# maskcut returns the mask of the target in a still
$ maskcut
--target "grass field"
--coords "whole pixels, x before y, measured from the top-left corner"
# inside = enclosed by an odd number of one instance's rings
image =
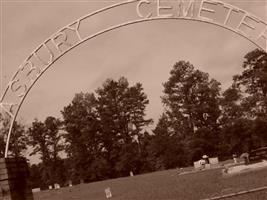
[[[106,200],[104,189],[110,186],[113,197],[110,200],[197,200],[221,195],[260,187],[267,186],[267,168],[261,170],[223,178],[221,169],[213,169],[190,174],[178,175],[177,170],[170,170],[135,176],[104,181],[74,186],[70,188],[62,188],[58,190],[48,191],[44,191],[34,194],[34,199],[37,200]],[[240,196],[228,199],[235,200],[267,200],[267,190]]]

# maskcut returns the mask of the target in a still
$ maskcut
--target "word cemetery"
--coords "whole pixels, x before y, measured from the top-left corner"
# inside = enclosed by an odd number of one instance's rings
[[[266,22],[259,19],[246,11],[240,9],[231,5],[220,1],[214,0],[201,0],[203,1],[190,0],[187,4],[183,0],[171,1],[170,2],[158,0],[157,1],[141,0],[137,5],[136,9],[139,17],[148,19],[151,18],[175,18],[195,20],[206,22],[213,23],[238,33],[243,36],[246,37],[266,49],[267,35]]]

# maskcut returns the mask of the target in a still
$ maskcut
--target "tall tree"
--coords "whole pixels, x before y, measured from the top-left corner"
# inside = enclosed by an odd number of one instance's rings
[[[100,170],[104,167],[104,163],[98,163],[100,169],[96,170],[95,171],[96,167],[93,167],[96,160],[101,161],[100,154],[102,146],[99,140],[99,135],[100,127],[98,117],[96,110],[96,104],[97,102],[94,94],[83,93],[76,94],[71,103],[62,110],[64,128],[67,133],[65,136],[67,145],[67,152],[69,157],[71,161],[71,173],[72,179],[86,179],[90,181],[97,179],[101,179],[102,175],[101,174],[103,170]],[[91,177],[94,173],[97,177]]]
[[[137,173],[145,173],[155,171],[156,167],[155,169],[154,163],[151,162],[151,153],[150,148],[153,137],[153,135],[152,135],[146,131],[141,135],[139,136],[138,141],[138,146],[140,150],[139,152],[139,156],[138,160],[140,164],[139,163],[139,168],[137,169]]]
[[[232,156],[232,154],[237,154],[241,152],[244,148],[242,144],[242,137],[240,137],[242,133],[238,133],[247,127],[243,127],[246,123],[245,119],[243,117],[243,109],[241,103],[243,97],[240,88],[236,84],[232,84],[231,86],[222,93],[220,104],[221,105],[222,113],[220,120],[221,129],[220,140],[219,148],[220,148],[219,156],[222,158],[226,158]],[[245,134],[246,136],[249,134]]]
[[[267,116],[267,53],[262,50],[257,49],[250,52],[245,56],[245,60],[243,63],[243,67],[244,69],[241,75],[236,75],[234,78],[235,84],[242,88],[247,95],[243,100],[244,110],[248,113],[250,117],[261,116]]]
[[[233,123],[235,119],[241,118],[243,115],[243,109],[241,104],[243,96],[241,91],[239,87],[235,84],[232,85],[222,93],[222,97],[221,98],[220,103],[222,110],[222,115],[220,121],[221,124],[224,125],[229,123]]]
[[[163,83],[165,95],[162,98],[163,102],[166,107],[168,116],[172,122],[171,126],[174,130],[181,140],[187,141],[187,146],[190,145],[193,153],[195,152],[192,148],[201,149],[201,153],[210,153],[204,151],[209,151],[212,149],[206,144],[200,145],[200,143],[192,143],[195,137],[200,137],[201,134],[205,138],[208,133],[214,135],[218,134],[219,128],[218,119],[220,115],[219,101],[220,93],[220,83],[213,79],[209,80],[209,75],[199,70],[194,69],[194,66],[188,62],[180,61],[175,64],[170,72],[170,76],[167,82]],[[214,138],[209,142],[215,147],[216,143],[213,139],[217,137],[207,137],[208,139]],[[193,133],[199,133],[197,135]],[[205,139],[201,140],[205,142]]]
[[[173,129],[172,129],[170,120],[169,120],[167,114],[163,113],[158,122],[156,127],[153,131],[154,135],[151,136],[151,139],[148,147],[149,157],[150,162],[153,167],[153,170],[157,170],[168,169],[177,167],[181,167],[187,165],[187,160],[184,146],[183,141],[181,141],[177,134],[176,135]]]
[[[46,131],[46,137],[48,138],[49,144],[48,142],[50,153],[50,163],[51,173],[50,171],[51,177],[51,182],[54,183],[60,183],[64,182],[64,179],[62,171],[63,162],[59,154],[64,150],[63,137],[63,133],[61,129],[62,124],[60,120],[54,117],[50,116],[48,116],[45,120],[44,122]]]
[[[233,153],[239,153],[263,146],[267,144],[266,136],[267,118],[267,55],[264,51],[256,49],[256,50],[250,52],[245,55],[243,65],[243,70],[241,74],[233,77],[233,83],[231,87],[226,90],[223,94],[221,103],[222,107],[222,116],[221,120],[222,128],[222,147],[224,152]]]
[[[11,139],[10,137],[9,148],[10,155],[14,157],[18,157],[23,156],[27,148],[27,144],[28,142],[25,126],[15,121],[13,125]],[[10,122],[11,122],[9,117],[5,116],[4,116],[0,114],[0,157],[4,157],[6,143],[6,139],[9,129]]]
[[[60,160],[59,153],[63,150],[62,139],[62,135],[59,130],[60,130],[61,123],[59,119],[50,116],[45,119],[45,122],[38,121],[36,118],[29,129],[30,143],[33,148],[31,155],[35,155],[36,154],[40,155],[40,158],[43,164],[41,170],[42,168],[42,173],[43,183],[51,185],[55,183],[60,181],[57,176],[58,173],[56,172],[58,168],[57,165]]]
[[[97,109],[101,123],[101,139],[103,143],[105,158],[109,164],[110,172],[110,177],[115,176],[127,175],[132,170],[138,169],[136,157],[137,153],[136,151],[139,147],[138,142],[142,134],[141,130],[153,120],[149,119],[145,119],[145,110],[146,106],[149,102],[146,95],[143,91],[142,85],[140,83],[130,86],[126,78],[122,77],[117,81],[109,79],[103,84],[103,87],[96,90],[97,96]]]
[[[219,102],[220,87],[220,83],[213,79],[209,80],[209,75],[199,70],[195,70],[193,66],[188,62],[180,61],[174,65],[170,73],[171,76],[167,82],[163,84],[164,86],[164,91],[165,95],[162,97],[163,101],[167,108],[169,112],[168,113],[177,123],[181,131],[182,130],[188,132],[188,128],[192,133],[199,128],[204,126],[214,128],[216,128],[217,124],[217,120],[220,115]],[[179,123],[178,120],[182,120]]]

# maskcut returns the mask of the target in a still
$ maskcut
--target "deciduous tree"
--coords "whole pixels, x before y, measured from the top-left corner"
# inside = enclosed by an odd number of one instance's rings
[[[131,170],[134,171],[138,166],[136,158],[141,149],[138,143],[142,134],[141,130],[153,120],[149,119],[145,119],[145,110],[146,106],[149,102],[146,95],[143,90],[142,86],[140,83],[130,86],[126,78],[122,77],[117,81],[110,79],[104,82],[103,87],[96,89],[97,99],[97,109],[101,125],[101,138],[103,145],[104,156],[109,164],[110,173],[110,177],[115,176],[128,175]]]
[[[185,147],[182,140],[175,133],[170,121],[165,113],[163,113],[158,122],[156,127],[153,131],[154,135],[151,136],[151,140],[150,141],[148,150],[149,154],[149,160],[152,166],[153,166],[153,170],[160,170],[173,168],[185,166],[187,165],[187,158],[185,152]]]
[[[61,124],[60,120],[50,116],[46,118],[44,122],[39,121],[35,119],[28,131],[29,133],[30,143],[33,148],[31,155],[35,155],[36,154],[40,155],[40,158],[42,162],[42,167],[41,169],[43,182],[48,185],[52,185],[55,183],[61,182],[58,175],[57,171],[60,160],[59,154],[63,149],[62,139],[62,135],[60,132],[60,128]]]
[[[70,104],[64,108],[62,112],[64,128],[67,133],[65,136],[67,147],[66,149],[70,160],[70,167],[71,175],[72,179],[85,179],[89,181],[100,179],[102,178],[103,174],[101,176],[102,170],[98,171],[106,166],[102,162],[98,162],[98,170],[94,167],[96,160],[101,161],[100,152],[101,154],[102,145],[100,142],[100,126],[98,116],[96,109],[96,104],[97,102],[94,94],[86,93],[77,93]],[[91,176],[95,174],[96,177]]]
[[[245,59],[243,63],[243,71],[240,75],[236,75],[234,78],[235,83],[243,90],[246,95],[243,100],[243,106],[245,110],[250,117],[261,116],[267,116],[267,53],[262,50],[257,49],[246,54]]]
[[[220,90],[220,83],[214,79],[210,79],[208,74],[194,68],[194,66],[188,62],[180,61],[175,64],[170,72],[170,76],[167,82],[163,83],[164,89],[164,95],[162,98],[164,104],[167,110],[167,114],[171,122],[171,126],[178,137],[185,142],[187,147],[191,145],[190,150],[191,152],[197,152],[200,147],[203,154],[204,153],[210,153],[206,150],[211,148],[203,148],[208,145],[207,143],[196,143],[191,141],[195,140],[201,136],[205,137],[202,141],[210,139],[215,137],[207,137],[207,134],[213,134],[214,136],[218,135],[219,129],[218,119],[221,113],[219,106]],[[210,142],[215,148],[217,141],[212,140]],[[192,157],[196,157],[193,153]]]
[[[25,153],[27,148],[28,140],[25,128],[25,126],[15,121],[13,125],[11,138],[10,139],[9,146],[9,150],[10,156],[17,157],[23,156]],[[4,116],[0,114],[0,157],[4,157],[6,142],[7,137],[11,120],[9,117],[5,116]]]

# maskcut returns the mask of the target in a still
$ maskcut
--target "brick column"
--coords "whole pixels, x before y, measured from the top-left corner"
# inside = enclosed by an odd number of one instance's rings
[[[0,200],[33,200],[33,196],[31,188],[29,184],[28,177],[29,179],[29,170],[26,159],[24,158],[1,158],[0,161]]]

